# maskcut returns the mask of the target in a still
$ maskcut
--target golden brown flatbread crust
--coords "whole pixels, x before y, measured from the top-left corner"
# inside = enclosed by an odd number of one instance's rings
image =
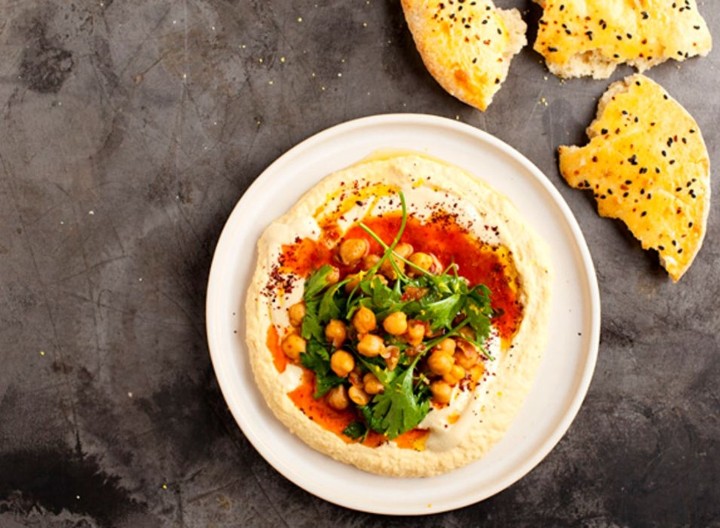
[[[585,147],[560,146],[560,171],[569,184],[575,188],[592,190],[598,204],[598,211],[601,216],[621,219],[641,242],[643,249],[657,249],[662,263],[674,281],[678,281],[691,265],[703,242],[710,205],[710,165],[708,153],[698,125],[691,115],[659,85],[645,76],[638,74],[612,84],[600,101],[597,117],[587,130],[591,142]]]
[[[497,9],[491,0],[456,2],[441,1],[401,0],[407,22],[418,50],[429,72],[444,89],[458,99],[482,111],[486,109],[507,76],[512,57],[527,43],[525,35],[526,25],[516,9],[508,10]]]
[[[552,73],[564,78],[591,76],[595,78],[608,78],[619,64],[627,63],[641,72],[671,58],[680,61],[697,55],[706,56],[712,48],[712,39],[706,23],[697,8],[695,0],[593,0],[536,0],[543,8],[543,13],[534,47],[545,59],[548,67]]]

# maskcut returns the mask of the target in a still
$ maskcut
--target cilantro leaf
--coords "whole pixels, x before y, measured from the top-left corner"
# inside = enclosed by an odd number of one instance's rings
[[[341,314],[340,299],[335,298],[342,283],[337,283],[332,286],[323,294],[318,307],[318,318],[321,324],[325,324],[332,319],[339,319]]]
[[[354,440],[362,439],[367,436],[368,430],[366,426],[361,422],[355,421],[351,423],[343,430],[343,434]]]
[[[325,346],[314,340],[308,342],[306,351],[300,355],[300,359],[303,366],[311,370],[315,373],[316,389],[313,397],[317,399],[323,396],[332,388],[343,383],[345,380],[334,373],[330,367],[329,354]]]
[[[443,328],[451,329],[454,319],[457,315],[465,300],[458,292],[442,299],[432,302],[423,305],[420,312],[417,317],[418,319],[431,322],[430,326],[433,331]]]
[[[306,302],[315,298],[323,289],[329,285],[328,277],[335,269],[331,266],[327,264],[322,266],[311,275],[305,282],[303,297]]]
[[[407,369],[388,384],[384,384],[385,390],[374,397],[371,403],[361,408],[362,414],[370,428],[385,435],[391,440],[416,427],[429,412],[429,400],[414,392],[413,387],[413,373],[417,361],[415,361]]]
[[[478,285],[471,290],[468,295],[464,312],[469,321],[470,327],[475,331],[476,337],[476,341],[482,342],[489,336],[491,325],[491,319],[493,315],[493,311],[490,302],[490,291],[485,285]]]
[[[301,327],[301,336],[307,340],[315,339],[319,342],[323,342],[325,338],[324,335],[324,331],[318,315],[318,311],[319,301],[312,301],[310,302],[306,302],[306,313],[303,319]]]

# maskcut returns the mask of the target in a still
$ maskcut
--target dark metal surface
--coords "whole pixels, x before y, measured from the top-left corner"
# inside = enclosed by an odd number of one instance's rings
[[[351,2],[190,0],[174,1],[77,1],[1,0],[0,101],[0,526],[87,526],[229,526],[720,526],[720,434],[718,388],[720,373],[720,216],[713,209],[705,245],[687,276],[675,285],[620,223],[598,218],[591,197],[568,188],[558,176],[555,151],[559,144],[580,143],[608,81],[578,80],[562,82],[549,74],[529,46],[514,60],[507,83],[484,115],[444,94],[423,68],[396,1],[372,0]],[[455,512],[415,520],[358,514],[319,500],[281,478],[251,447],[230,417],[211,370],[204,330],[205,288],[212,252],[225,219],[245,189],[274,158],[311,134],[348,119],[385,112],[421,112],[457,118],[502,138],[536,163],[565,197],[584,231],[596,265],[602,300],[602,340],[594,382],[576,421],[554,452],[524,479],[496,497]],[[720,109],[718,54],[706,58],[665,64],[649,72],[697,118],[714,162],[718,162]],[[533,40],[539,8],[524,1],[505,1],[499,5],[522,7]],[[707,0],[699,7],[720,39],[720,11]],[[621,67],[614,80],[631,72]]]

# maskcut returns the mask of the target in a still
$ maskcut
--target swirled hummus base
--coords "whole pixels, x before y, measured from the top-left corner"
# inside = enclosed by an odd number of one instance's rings
[[[259,388],[272,411],[287,428],[311,447],[340,461],[374,473],[402,477],[415,477],[437,475],[465,465],[483,456],[507,431],[531,388],[546,344],[552,278],[549,254],[545,244],[525,222],[509,200],[481,181],[455,166],[416,154],[398,154],[385,157],[375,157],[329,175],[305,194],[289,212],[271,224],[259,240],[257,265],[246,299],[247,341],[252,368]],[[459,427],[454,436],[431,431],[424,450],[403,449],[390,442],[374,447],[348,442],[308,418],[288,397],[288,373],[280,374],[265,343],[269,325],[282,325],[278,301],[268,294],[268,286],[283,244],[289,244],[298,237],[319,237],[318,220],[331,213],[355,193],[364,207],[343,216],[348,224],[367,213],[373,202],[373,195],[362,191],[378,187],[404,191],[407,197],[410,214],[423,214],[413,208],[424,190],[471,211],[482,222],[473,222],[470,231],[484,242],[502,245],[510,250],[519,279],[518,299],[523,305],[523,318],[516,334],[496,358],[491,383],[479,383],[472,394],[467,412],[452,427]],[[280,299],[280,306],[288,307],[289,299]],[[395,200],[395,209],[399,211],[399,201]],[[294,291],[295,300],[302,292]],[[487,230],[488,224],[498,229]],[[392,207],[392,200],[385,207]]]

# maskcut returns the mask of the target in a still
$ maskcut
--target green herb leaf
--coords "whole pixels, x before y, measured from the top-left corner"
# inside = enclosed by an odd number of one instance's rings
[[[333,271],[333,267],[327,264],[322,266],[308,277],[305,283],[303,297],[306,302],[316,297],[323,289],[329,285],[328,277]]]
[[[375,396],[370,404],[361,408],[364,417],[370,428],[385,435],[391,440],[416,427],[429,412],[429,400],[414,392],[413,387],[413,374],[417,359],[401,374],[388,384],[384,384],[385,391]]]
[[[318,314],[319,301],[306,301],[306,314],[303,319],[301,327],[301,336],[307,340],[314,339],[320,342],[324,342],[324,332]]]
[[[490,292],[488,288],[483,285],[478,285],[473,288],[468,295],[466,305],[464,312],[469,321],[469,325],[475,332],[477,342],[482,343],[486,340],[489,335],[491,326],[491,319],[493,315],[493,311],[490,302]]]
[[[306,352],[300,355],[301,364],[315,373],[316,387],[314,398],[317,399],[323,396],[332,388],[343,383],[345,380],[334,373],[330,368],[329,353],[325,346],[314,340],[310,340],[307,345]]]
[[[357,421],[353,421],[343,430],[343,434],[354,440],[358,440],[366,436],[367,436],[368,430],[364,423]]]
[[[343,304],[341,300],[337,298],[338,289],[343,285],[340,283],[336,283],[325,291],[319,304],[318,311],[318,318],[321,324],[325,324],[332,319],[339,319],[341,314],[341,304]]]
[[[433,331],[443,328],[451,329],[453,320],[458,314],[465,300],[460,294],[456,293],[437,301],[428,303],[423,305],[421,310],[417,317],[418,319],[430,322],[430,328]]]

